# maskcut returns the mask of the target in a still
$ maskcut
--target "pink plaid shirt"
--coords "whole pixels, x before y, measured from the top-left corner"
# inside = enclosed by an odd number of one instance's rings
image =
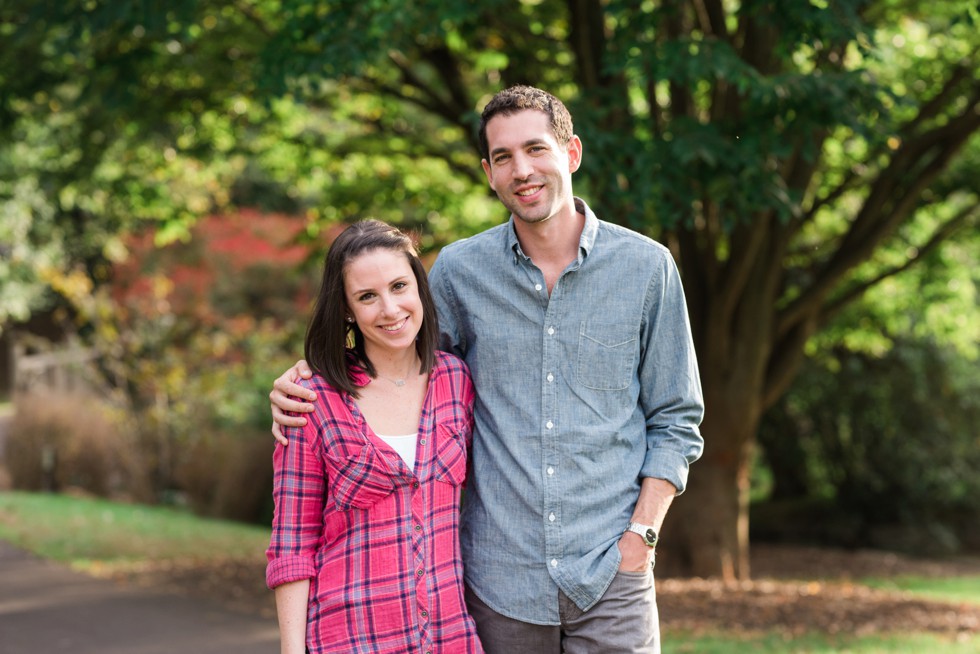
[[[269,588],[301,579],[311,579],[306,642],[310,653],[482,653],[473,621],[465,609],[458,532],[460,489],[465,479],[472,428],[473,385],[463,361],[439,351],[423,405],[415,470],[410,470],[399,455],[372,432],[349,395],[335,391],[318,375],[302,384],[317,393],[316,408],[302,428],[287,428],[288,448],[277,444],[273,460],[275,510],[266,576]],[[372,380],[362,373],[356,383],[364,386]]]

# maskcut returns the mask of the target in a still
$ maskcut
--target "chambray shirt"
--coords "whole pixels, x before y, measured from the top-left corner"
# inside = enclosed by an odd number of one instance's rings
[[[469,366],[475,385],[473,467],[461,513],[461,542],[466,583],[495,612],[527,623],[559,625],[558,589],[585,611],[599,600],[617,572],[621,557],[617,544],[633,512],[643,477],[662,478],[684,491],[690,463],[699,457],[704,446],[698,427],[704,412],[700,381],[681,281],[674,261],[665,247],[632,231],[597,219],[585,203],[576,198],[576,207],[586,218],[577,258],[562,273],[549,296],[541,270],[522,252],[511,221],[443,248],[429,276],[439,315],[444,349],[460,355]]]
[[[467,450],[471,435],[472,384],[462,361],[440,351],[430,377],[421,415],[415,469],[410,471],[403,459],[371,430],[350,394],[335,391],[319,374],[301,384],[317,393],[316,407],[303,428],[285,428],[290,446],[276,445],[274,488],[275,508],[266,575],[270,589],[291,581],[310,579],[306,646],[309,653],[479,654],[483,651],[464,603],[458,524],[460,490],[467,472]],[[363,371],[354,373],[357,385],[372,383]]]

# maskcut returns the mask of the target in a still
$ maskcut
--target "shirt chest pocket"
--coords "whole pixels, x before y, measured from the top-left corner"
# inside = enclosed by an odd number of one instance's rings
[[[628,387],[636,371],[636,364],[638,336],[635,328],[622,324],[603,324],[583,322],[580,329],[576,372],[579,383],[585,387],[596,390],[622,390]]]
[[[332,477],[330,491],[336,505],[340,510],[367,509],[391,493],[395,487],[389,471],[373,447],[364,445],[357,453],[339,461]]]
[[[459,430],[439,424],[436,429],[437,438],[433,474],[435,479],[448,483],[454,486],[461,486],[465,481],[467,470],[467,453],[465,441]]]

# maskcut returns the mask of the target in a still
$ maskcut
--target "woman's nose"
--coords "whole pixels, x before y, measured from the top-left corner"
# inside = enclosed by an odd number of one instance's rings
[[[381,296],[382,308],[384,315],[395,315],[397,312],[397,303],[394,298],[390,295],[385,294]]]

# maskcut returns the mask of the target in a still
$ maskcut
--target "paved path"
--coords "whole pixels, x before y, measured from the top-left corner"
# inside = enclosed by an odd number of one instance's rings
[[[209,601],[164,594],[148,589],[122,586],[74,572],[65,566],[41,560],[0,540],[0,654],[274,654],[279,651],[276,620],[229,611]]]

